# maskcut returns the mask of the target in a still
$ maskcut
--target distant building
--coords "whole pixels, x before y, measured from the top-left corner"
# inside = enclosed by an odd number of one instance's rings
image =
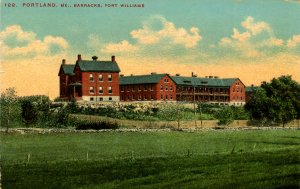
[[[176,101],[176,85],[168,74],[159,74],[153,73],[149,75],[142,75],[120,76],[120,95],[121,101]]]
[[[202,78],[192,75],[192,77],[183,77],[178,75],[176,76],[171,76],[172,80],[176,83],[176,97],[177,101],[183,101],[194,102],[192,101],[211,103],[223,105],[234,105],[239,106],[245,104],[245,86],[242,81],[238,78],[224,78],[220,79],[219,77],[214,76],[210,76]]]
[[[251,95],[256,91],[261,88],[258,86],[251,85],[250,87],[246,87],[246,102],[247,102],[251,99]]]
[[[77,60],[75,65],[67,65],[65,60],[63,60],[60,69],[59,73],[60,81],[60,98],[67,100],[73,99],[87,101],[91,101],[95,102],[100,101],[119,101],[119,74],[120,70],[114,56],[112,56],[110,61],[98,61],[96,56],[92,56],[92,60],[82,60],[81,55],[78,55]]]
[[[166,74],[160,74],[152,73],[151,75],[123,76],[120,77],[120,95],[121,101],[169,101],[202,102],[213,103],[223,105],[234,105],[239,106],[245,104],[245,86],[239,78],[225,78],[221,79],[217,77],[210,76],[205,78],[199,78],[194,75],[191,77],[184,77],[179,75],[173,76]]]
[[[191,102],[201,102],[218,104],[223,105],[244,105],[246,101],[246,91],[245,86],[239,78],[221,78],[214,76],[202,77],[198,77],[194,74],[190,77],[184,77],[177,74],[173,77],[168,74],[161,74],[153,73],[146,75],[141,75],[119,76],[120,70],[114,56],[112,56],[110,61],[98,61],[96,56],[92,56],[92,60],[82,60],[81,55],[78,55],[76,63],[72,65],[68,65],[64,59],[59,70],[60,86],[60,98],[64,99],[67,101],[74,99],[78,101],[83,101],[100,102],[105,101],[116,102],[120,101],[127,102],[141,101],[172,102],[178,101]]]

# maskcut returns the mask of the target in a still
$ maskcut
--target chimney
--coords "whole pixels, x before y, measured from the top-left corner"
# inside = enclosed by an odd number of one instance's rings
[[[120,77],[124,77],[124,74],[120,74]]]
[[[111,56],[111,61],[114,62],[115,62],[115,56],[113,56],[115,55]]]
[[[194,75],[193,71],[191,74],[192,78]]]
[[[97,61],[98,57],[96,56],[94,56],[92,57],[93,61]]]
[[[180,76],[179,72],[178,74],[177,72],[176,76]]]
[[[77,56],[77,60],[79,61],[83,60],[81,58],[81,54],[78,54]]]
[[[213,78],[213,76],[209,76],[209,78]]]
[[[193,74],[192,77],[197,77],[197,75],[195,74]]]
[[[214,78],[218,79],[219,77],[218,76],[214,76]]]
[[[65,65],[66,61],[65,59],[62,59],[62,64]]]
[[[133,74],[130,74],[130,76],[133,76]]]
[[[205,78],[208,78],[208,76],[205,76]]]
[[[151,75],[153,75],[158,74],[156,72],[152,72]]]

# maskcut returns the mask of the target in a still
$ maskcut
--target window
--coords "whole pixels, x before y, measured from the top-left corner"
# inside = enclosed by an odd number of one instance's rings
[[[170,91],[173,91],[173,86],[171,84],[170,88]]]
[[[128,94],[127,99],[128,101],[130,98]]]
[[[163,89],[163,85],[161,85],[160,88],[161,92]]]
[[[112,97],[109,97],[109,101],[112,101]]]
[[[165,99],[168,100],[168,95],[166,95]]]
[[[135,86],[133,84],[132,88],[132,92],[136,91],[135,90]]]
[[[163,95],[161,95],[161,100],[163,100]]]
[[[111,82],[112,80],[112,74],[109,74],[108,77],[108,81]]]
[[[146,85],[144,85],[144,91],[147,91],[148,90],[148,86]]]
[[[241,97],[241,100],[243,100],[243,97]]]
[[[93,74],[90,74],[89,79],[90,82],[94,82],[94,78]]]
[[[90,97],[90,101],[94,101],[94,98],[92,97]]]
[[[242,91],[242,87],[240,91],[242,94],[243,89]]]
[[[132,95],[132,100],[135,100],[135,95]]]
[[[94,87],[90,87],[89,89],[89,93],[92,94],[94,94]]]
[[[121,92],[124,92],[124,86],[121,86]]]
[[[101,97],[100,96],[99,101],[103,101],[103,98]]]
[[[237,92],[239,92],[239,88],[237,88]]]
[[[172,101],[173,99],[173,97],[171,93],[170,98]]]
[[[235,88],[233,88],[233,92],[235,92]]]
[[[150,88],[150,91],[153,91],[153,86],[151,84]]]
[[[153,100],[153,96],[151,95],[150,94],[150,99]]]
[[[99,94],[103,94],[103,87],[100,86],[99,89]]]
[[[99,74],[98,78],[99,82],[102,82],[103,80],[103,75],[101,74]]]
[[[138,95],[138,100],[141,100],[141,95]]]
[[[141,86],[139,84],[138,88],[138,91],[141,91]]]
[[[168,86],[166,84],[165,89],[167,92],[168,90]]]
[[[112,87],[108,87],[108,93],[111,94],[112,92]]]
[[[127,90],[125,91],[129,92],[130,90],[130,86],[127,86]]]
[[[144,100],[147,100],[147,95],[145,95],[144,98]]]

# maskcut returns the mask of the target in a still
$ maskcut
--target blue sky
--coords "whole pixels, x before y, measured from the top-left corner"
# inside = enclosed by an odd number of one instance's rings
[[[148,19],[149,15],[161,15],[178,26],[183,28],[198,27],[204,37],[202,42],[206,44],[212,44],[218,42],[222,37],[231,35],[233,27],[240,27],[240,23],[250,15],[256,20],[269,23],[272,27],[276,36],[286,40],[292,36],[300,33],[300,27],[296,20],[299,20],[300,4],[295,1],[287,2],[283,0],[253,0],[249,1],[237,0],[191,0],[187,1],[179,0],[146,0],[126,1],[122,0],[110,1],[104,1],[96,0],[92,1],[74,0],[69,1],[57,0],[50,1],[52,2],[85,3],[89,2],[94,3],[108,3],[112,2],[121,3],[125,2],[130,3],[145,3],[145,8],[43,8],[21,8],[21,2],[28,2],[20,0],[19,7],[15,8],[2,8],[2,28],[12,25],[21,25],[24,31],[34,31],[39,39],[48,35],[61,36],[67,40],[72,46],[81,50],[84,46],[89,34],[98,34],[106,42],[117,42],[121,40],[130,38],[131,31],[140,27],[142,22]]]
[[[76,3],[123,4],[145,4],[144,8],[41,8],[34,8],[22,7],[23,0],[14,1],[18,7],[14,8],[3,7],[7,0],[2,0],[1,11],[1,26],[0,35],[2,50],[2,70],[6,73],[1,75],[2,81],[7,81],[6,88],[10,85],[18,87],[19,81],[11,82],[9,71],[14,66],[24,65],[32,70],[47,68],[55,70],[59,65],[62,58],[66,58],[68,63],[74,63],[77,54],[81,53],[86,58],[96,55],[107,60],[112,55],[116,55],[123,73],[127,74],[134,72],[142,74],[154,71],[173,73],[181,72],[186,75],[192,70],[199,72],[199,75],[218,75],[222,77],[240,77],[246,84],[259,83],[263,80],[267,80],[283,74],[293,75],[296,80],[300,81],[300,77],[295,70],[300,69],[300,1],[296,0],[191,0],[187,1],[179,0],[50,0],[39,2],[54,3],[67,3],[71,6]],[[56,73],[49,76],[56,82]],[[37,66],[40,62],[44,63],[43,68]],[[241,70],[249,70],[246,74]],[[20,87],[20,91],[27,90]],[[50,86],[56,87],[56,83]]]

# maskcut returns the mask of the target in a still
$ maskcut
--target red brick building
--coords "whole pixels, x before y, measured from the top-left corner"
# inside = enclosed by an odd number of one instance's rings
[[[121,101],[166,101],[205,102],[226,105],[245,105],[245,85],[237,78],[227,78],[221,79],[217,77],[213,77],[199,78],[194,76],[190,77],[175,76],[171,76],[167,74],[152,74],[150,75],[124,76],[120,78],[120,97]]]
[[[175,76],[171,76],[172,80],[174,80],[176,84],[176,99],[179,101],[188,101],[192,102],[192,101],[213,103],[223,105],[237,105],[237,106],[245,104],[245,86],[239,78],[224,78],[220,79],[220,78],[211,76],[203,78],[199,78],[194,76],[190,77]]]
[[[112,56],[110,61],[98,61],[96,56],[92,56],[92,60],[82,60],[81,55],[78,55],[77,60],[75,65],[67,65],[64,59],[60,68],[59,74],[60,80],[60,97],[67,100],[73,99],[87,101],[119,101],[119,74],[120,70],[114,56]]]
[[[121,76],[120,79],[120,97],[121,101],[176,101],[176,85],[168,74],[160,74],[152,73],[151,75]]]

